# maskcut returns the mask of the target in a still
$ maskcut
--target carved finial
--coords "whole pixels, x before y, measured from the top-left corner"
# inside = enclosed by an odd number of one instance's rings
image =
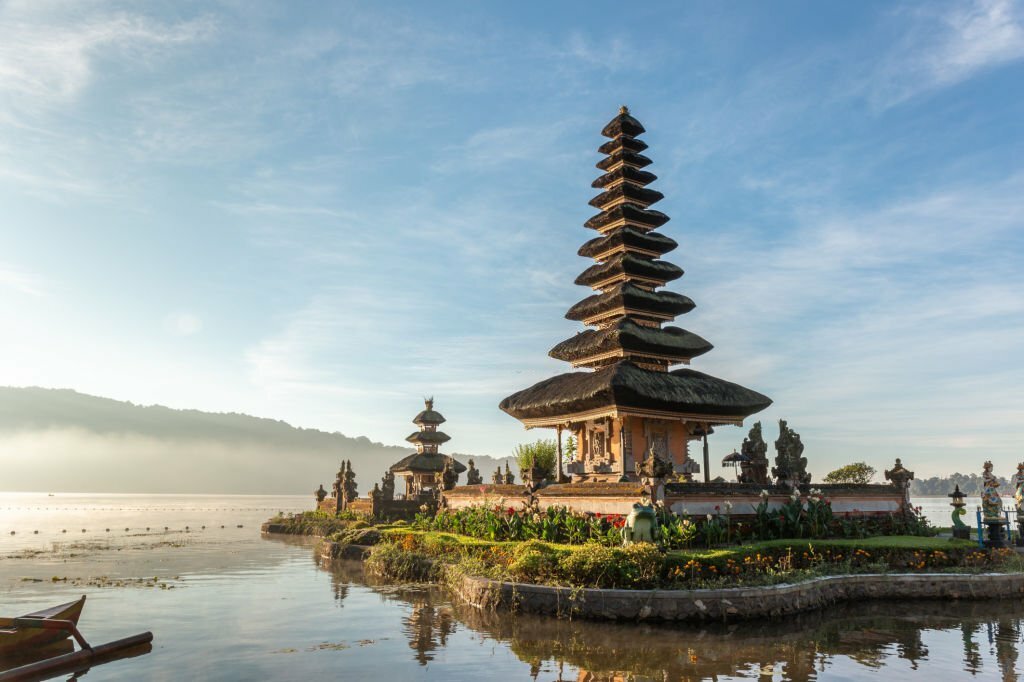
[[[619,110],[620,114],[625,115],[629,114],[629,110],[627,106],[625,105],[621,105]]]
[[[433,407],[434,399],[432,395],[431,397],[425,398],[425,406],[427,410],[433,410]]]

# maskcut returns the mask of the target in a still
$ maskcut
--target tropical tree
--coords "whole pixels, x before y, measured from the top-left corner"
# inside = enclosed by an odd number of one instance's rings
[[[876,469],[864,462],[856,462],[844,466],[830,472],[824,478],[824,483],[839,484],[868,484],[877,472]]]

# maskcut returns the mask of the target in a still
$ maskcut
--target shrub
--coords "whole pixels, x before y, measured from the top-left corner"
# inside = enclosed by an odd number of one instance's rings
[[[528,471],[532,466],[535,458],[537,464],[544,472],[544,478],[549,480],[554,479],[557,461],[557,445],[555,441],[550,439],[539,439],[535,443],[518,445],[513,452],[520,471]]]
[[[399,546],[386,543],[376,546],[364,563],[364,569],[370,575],[398,582],[428,582],[436,580],[439,574],[439,570],[435,561],[428,556],[419,552],[406,550]]]

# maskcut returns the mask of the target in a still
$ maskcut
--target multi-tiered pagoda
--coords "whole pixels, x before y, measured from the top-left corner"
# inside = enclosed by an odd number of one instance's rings
[[[438,426],[446,421],[442,415],[433,409],[433,398],[426,398],[425,409],[415,416],[413,422],[420,428],[405,439],[416,446],[416,451],[390,467],[390,471],[396,476],[404,479],[407,498],[417,497],[421,492],[433,491],[442,486],[443,482],[439,480],[444,473],[446,465],[457,480],[458,475],[466,471],[466,467],[455,459],[439,452],[439,446],[451,439],[448,435],[438,430]]]
[[[681,268],[659,258],[677,247],[676,241],[655,231],[670,219],[666,214],[649,208],[664,196],[647,186],[657,177],[644,169],[653,162],[642,153],[649,145],[636,138],[646,130],[625,108],[601,131],[609,140],[598,149],[605,156],[596,166],[604,173],[591,185],[602,192],[589,203],[601,211],[584,224],[599,234],[581,247],[578,254],[596,261],[575,280],[596,292],[570,308],[565,317],[591,327],[556,345],[548,354],[585,370],[555,376],[506,398],[499,407],[529,427],[557,428],[561,443],[561,431],[568,428],[577,439],[577,458],[568,471],[588,480],[612,480],[635,477],[636,467],[652,453],[679,472],[694,472],[697,466],[688,459],[688,442],[705,435],[717,424],[741,425],[744,418],[769,406],[772,400],[750,389],[689,369],[671,369],[711,350],[710,342],[669,322],[695,308],[694,302],[686,296],[660,288],[683,275]]]

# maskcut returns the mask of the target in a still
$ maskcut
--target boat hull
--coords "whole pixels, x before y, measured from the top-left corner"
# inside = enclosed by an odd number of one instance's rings
[[[71,632],[64,630],[55,630],[13,626],[15,627],[0,627],[0,656],[7,656],[25,654],[33,649],[66,639],[71,636]],[[35,618],[51,620],[67,620],[77,624],[84,606],[85,599],[84,595],[81,599],[25,615],[24,618]]]

